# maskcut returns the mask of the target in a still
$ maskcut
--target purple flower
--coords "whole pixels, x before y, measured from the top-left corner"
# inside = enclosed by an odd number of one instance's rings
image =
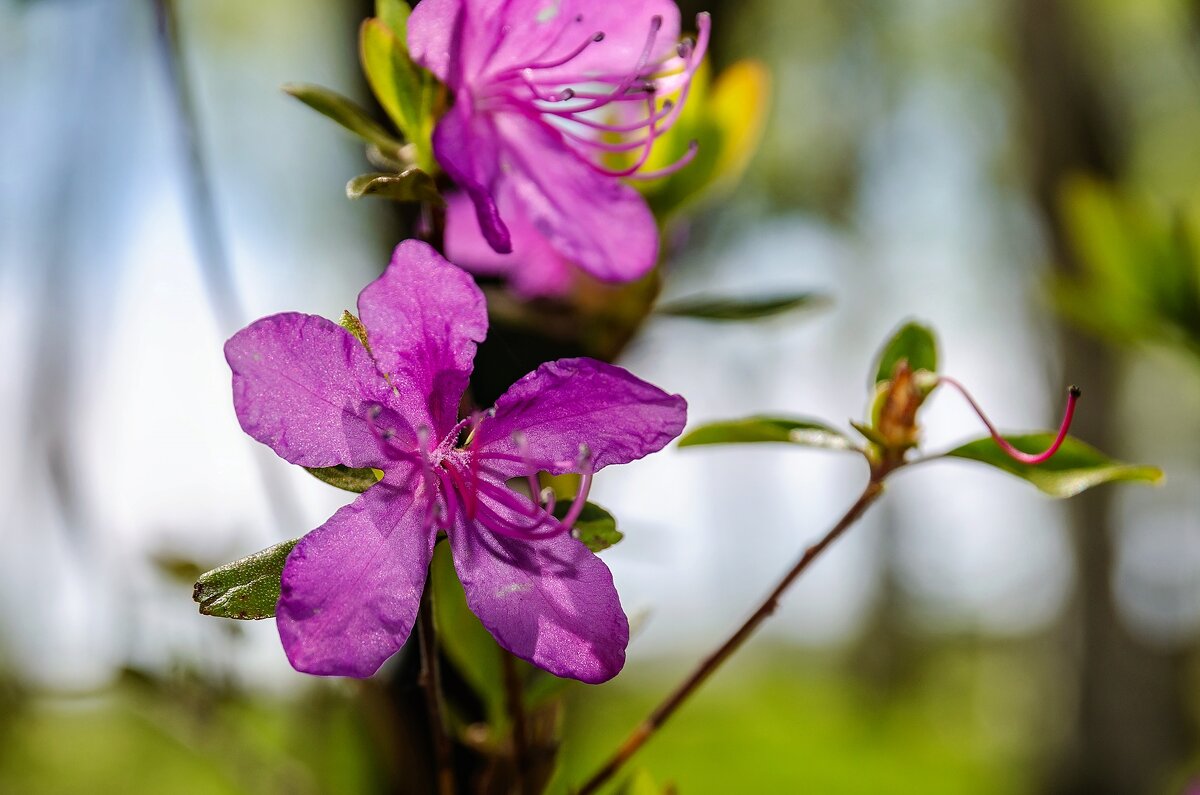
[[[681,162],[652,174],[642,171],[655,139],[675,122],[708,42],[709,16],[698,16],[699,41],[679,43],[679,10],[671,0],[421,0],[408,21],[408,44],[413,57],[449,86],[456,101],[435,130],[433,142],[438,161],[464,193],[451,197],[447,220],[447,252],[451,259],[476,271],[509,275],[517,289],[528,294],[562,292],[573,263],[603,281],[628,281],[646,274],[657,261],[658,235],[655,220],[641,196],[620,179],[659,177],[690,161],[694,148]],[[613,153],[633,157],[627,168],[608,168]],[[678,93],[675,101],[659,99]]]
[[[232,370],[235,409],[243,429],[289,462],[307,467],[371,467],[384,471],[383,478],[297,544],[284,567],[276,620],[285,651],[296,669],[321,675],[369,676],[407,640],[416,616],[438,530],[445,530],[469,606],[505,649],[557,675],[598,683],[613,677],[623,665],[629,629],[607,566],[569,533],[594,472],[610,464],[629,462],[662,448],[683,430],[687,404],[618,367],[588,359],[565,359],[543,365],[514,384],[490,411],[459,421],[458,408],[470,376],[476,345],[486,335],[487,321],[482,295],[470,278],[420,241],[401,242],[386,272],[359,294],[358,307],[369,347],[327,318],[287,312],[256,321],[229,340],[224,350]],[[583,474],[583,489],[561,523],[550,514],[551,507],[507,487],[510,478],[534,478],[539,471]]]

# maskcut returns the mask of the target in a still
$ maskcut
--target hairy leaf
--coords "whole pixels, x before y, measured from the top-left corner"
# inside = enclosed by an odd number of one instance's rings
[[[616,519],[605,509],[591,502],[586,502],[573,527],[573,535],[587,546],[592,552],[596,553],[613,546],[621,541],[625,535],[616,529]],[[560,520],[564,518],[570,507],[570,501],[564,500],[555,505],[554,515]]]
[[[329,89],[310,84],[290,83],[283,86],[283,90],[339,124],[365,141],[374,144],[390,156],[397,156],[402,144],[389,134],[383,127],[373,120],[365,110],[351,100]]]
[[[444,202],[432,177],[426,172],[416,167],[412,167],[398,174],[390,173],[368,173],[353,178],[347,183],[346,190],[348,198],[357,199],[367,196],[374,196],[398,201],[415,202],[423,202],[441,207]]]
[[[273,546],[205,573],[195,582],[193,598],[199,605],[201,614],[234,619],[253,620],[275,616],[276,604],[280,595],[280,580],[287,557],[299,539],[293,539]]]
[[[319,468],[305,468],[309,473],[326,483],[349,492],[358,493],[364,492],[378,481],[382,475],[378,471],[368,468],[357,469],[339,465],[331,467]]]

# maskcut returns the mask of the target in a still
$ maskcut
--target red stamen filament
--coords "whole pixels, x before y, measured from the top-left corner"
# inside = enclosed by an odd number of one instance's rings
[[[1038,454],[1030,454],[1019,450],[1002,437],[967,389],[958,381],[947,376],[940,376],[938,381],[954,388],[962,395],[984,424],[992,438],[1007,455],[1020,463],[1032,466],[1039,465],[1050,459],[1059,449],[1067,437],[1077,402],[1081,394],[1079,387],[1071,386],[1068,391],[1068,398],[1063,418],[1057,436],[1047,450]]]

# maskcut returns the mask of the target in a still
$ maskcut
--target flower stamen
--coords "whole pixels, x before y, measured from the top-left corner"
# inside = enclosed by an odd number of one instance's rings
[[[1020,463],[1032,466],[1039,465],[1050,459],[1059,449],[1067,437],[1077,402],[1081,395],[1081,390],[1073,385],[1069,387],[1066,407],[1056,438],[1044,452],[1035,454],[1026,453],[1019,450],[1001,436],[995,427],[969,392],[959,381],[947,376],[939,376],[938,381],[954,388],[961,394],[984,424],[992,438],[1005,454]]]

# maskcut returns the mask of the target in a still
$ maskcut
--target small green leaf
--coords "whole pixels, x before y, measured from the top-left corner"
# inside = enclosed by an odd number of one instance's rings
[[[365,76],[379,103],[404,136],[416,148],[416,163],[428,171],[434,168],[431,139],[440,89],[432,75],[413,62],[407,49],[406,34],[407,14],[398,10],[394,4],[379,3],[380,17],[364,21],[360,33],[360,58]]]
[[[827,302],[824,296],[806,292],[801,293],[740,299],[730,298],[701,297],[674,302],[657,308],[659,314],[671,316],[718,321],[748,321],[761,319],[800,309],[822,305]]]
[[[370,352],[370,348],[367,331],[359,318],[348,310],[344,310],[343,314],[339,322],[339,324],[359,340],[366,349]]]
[[[1043,464],[1032,466],[1017,462],[1004,453],[992,438],[984,437],[949,451],[946,456],[967,459],[990,465],[1026,480],[1050,496],[1061,498],[1071,497],[1091,487],[1110,482],[1135,481],[1157,484],[1163,479],[1163,473],[1158,467],[1128,464],[1111,459],[1090,446],[1070,436],[1056,454]],[[1022,452],[1037,453],[1047,449],[1057,434],[1046,432],[1021,435],[1005,435],[1005,439]]]
[[[398,174],[382,173],[367,173],[354,178],[347,183],[346,190],[348,198],[357,199],[367,196],[376,196],[397,201],[422,202],[437,206],[443,206],[444,202],[432,177],[420,168],[412,167]]]
[[[822,423],[808,419],[764,416],[760,415],[737,420],[713,422],[695,428],[679,440],[679,447],[719,444],[781,442],[832,450],[854,450],[859,448],[844,434]]]
[[[200,604],[200,614],[233,619],[254,620],[273,617],[280,594],[280,580],[287,557],[299,539],[293,539],[273,546],[236,561],[229,563],[203,574],[194,585],[193,600]]]
[[[403,0],[376,0],[375,9],[376,15],[399,39],[406,40],[407,32],[407,22],[411,12],[411,6]]]
[[[573,536],[584,543],[592,552],[596,553],[613,546],[621,541],[625,535],[616,529],[616,519],[605,509],[591,502],[586,502],[572,529]],[[555,505],[554,516],[560,520],[564,518],[570,508],[570,501],[564,500]]]
[[[402,144],[389,134],[383,127],[373,120],[365,110],[351,100],[329,89],[309,84],[291,83],[283,85],[283,90],[339,124],[365,141],[376,145],[386,154],[397,157]]]
[[[304,468],[311,474],[326,483],[343,490],[356,493],[364,492],[378,481],[382,475],[379,471],[368,468],[357,469],[338,465],[333,467],[321,468]]]
[[[899,328],[891,337],[880,352],[875,372],[874,385],[891,379],[895,366],[900,360],[905,359],[913,371],[924,370],[937,373],[938,364],[938,347],[936,337],[930,328],[915,322],[909,322]]]

